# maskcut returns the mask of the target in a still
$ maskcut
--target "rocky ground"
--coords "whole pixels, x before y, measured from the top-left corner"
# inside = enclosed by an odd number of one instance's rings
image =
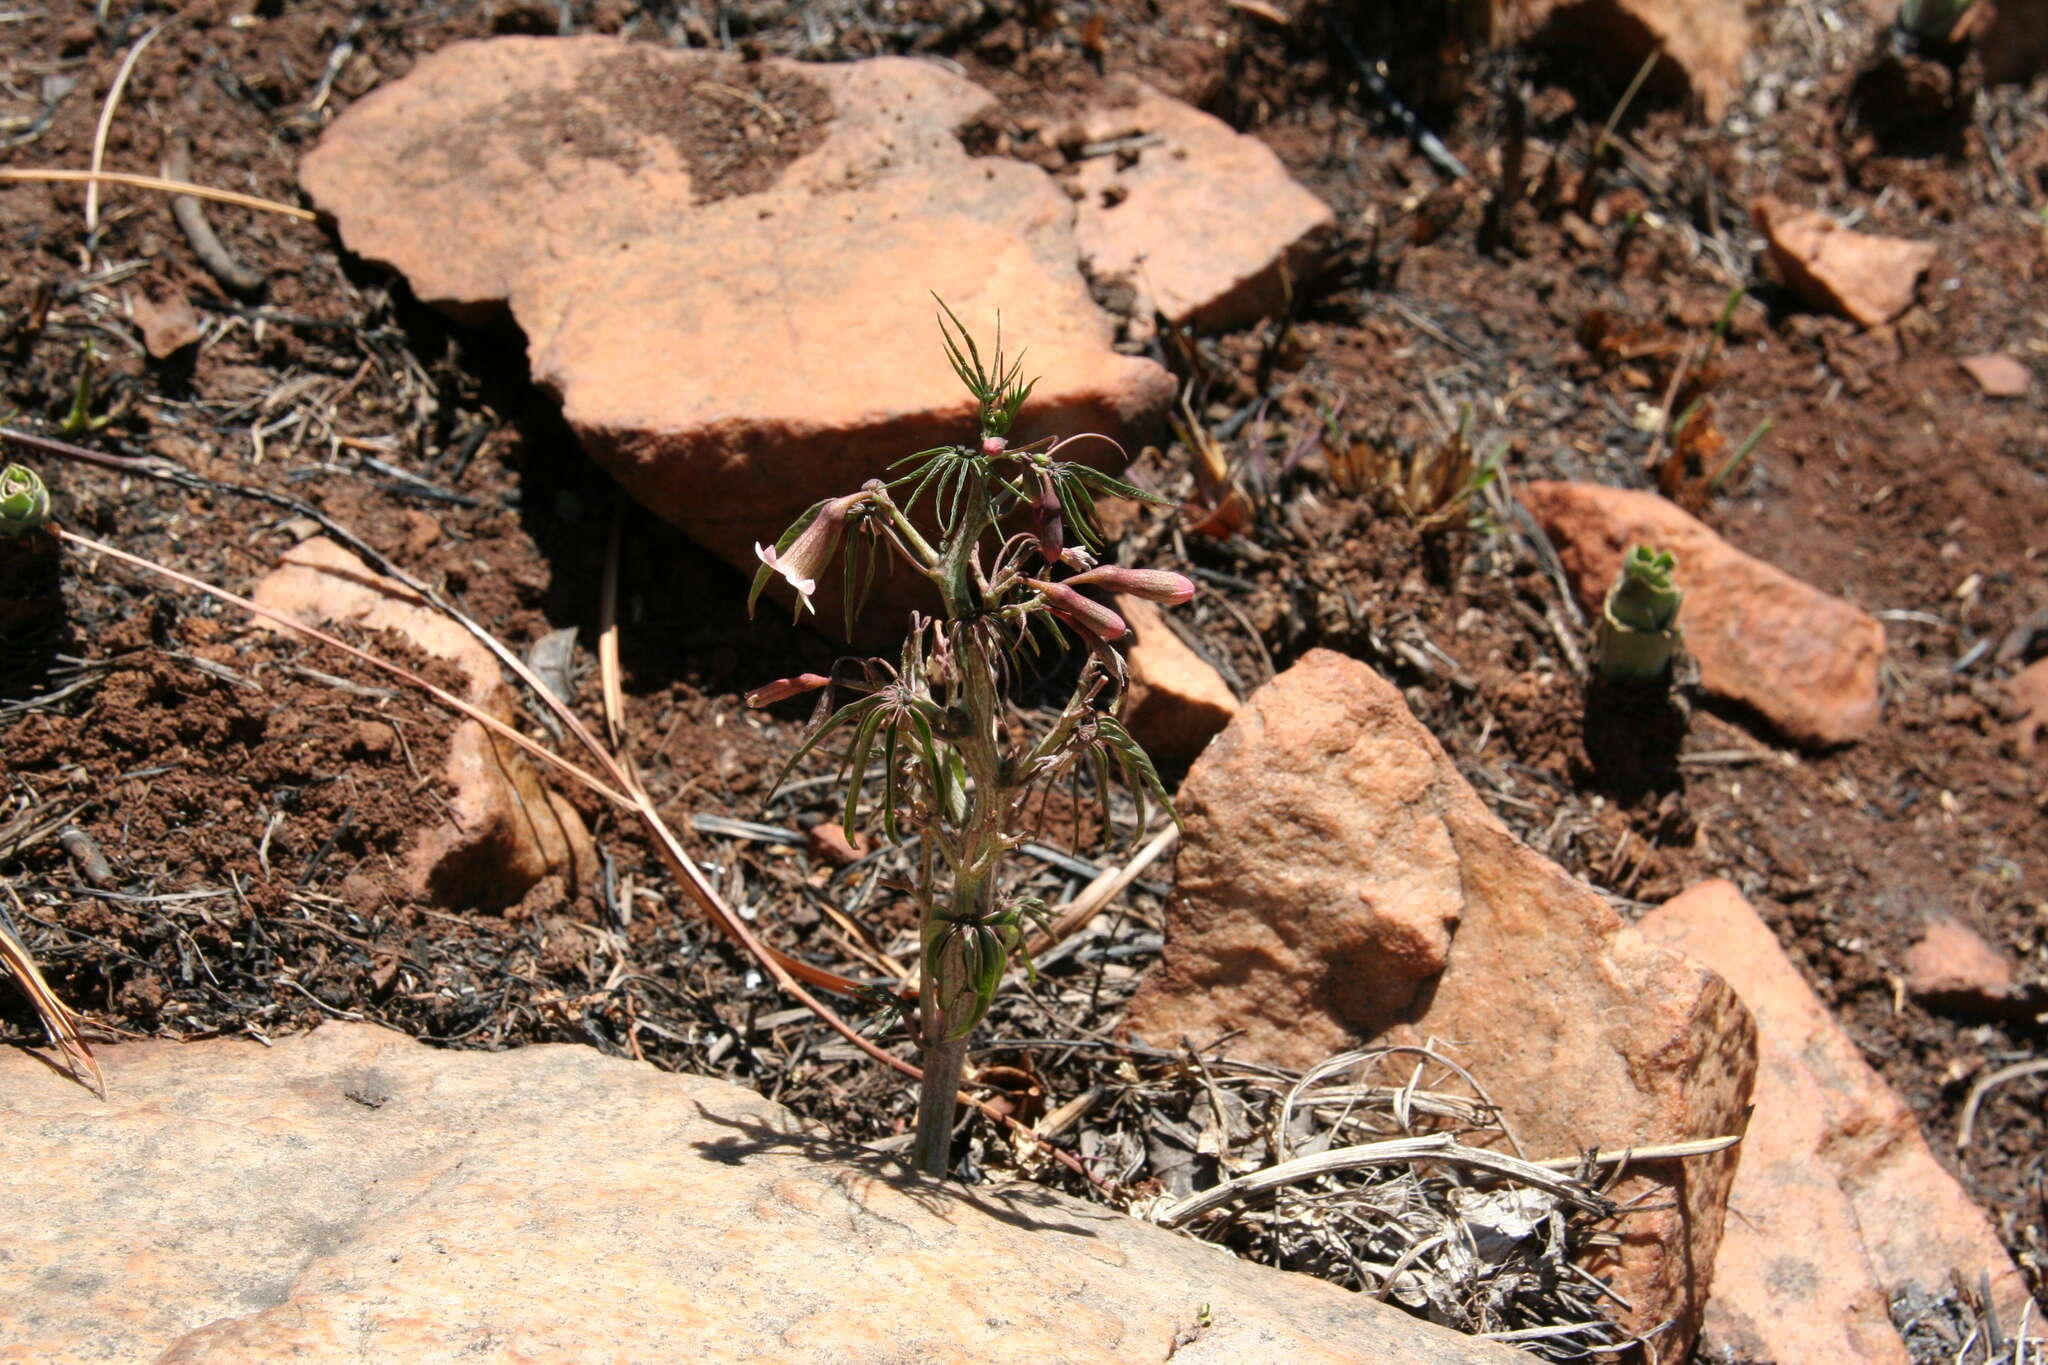
[[[1128,439],[1134,480],[1175,505],[1110,507],[1119,560],[1186,571],[1203,594],[1165,617],[1135,605],[1138,725],[1183,793],[1187,833],[1001,999],[974,1060],[986,1094],[1112,1179],[1121,1205],[1190,1197],[1261,1164],[1280,1080],[1350,1047],[1444,1041],[1533,1157],[1726,1133],[1755,1105],[1745,1157],[1641,1168],[1616,1190],[1674,1209],[1584,1225],[1574,1243],[1635,1305],[1593,1307],[1709,1359],[1985,1359],[2044,1289],[2048,804],[2039,734],[2048,711],[2043,262],[2048,153],[2027,4],[1980,0],[1956,46],[1904,47],[1874,5],[1527,4],[1385,7],[1176,0],[1127,5],[860,3],[650,6],[21,6],[0,17],[0,166],[173,173],[318,212],[312,222],[216,203],[204,215],[137,188],[0,183],[5,426],[118,457],[97,466],[25,446],[68,529],[338,629],[551,745],[563,730],[394,572],[471,616],[608,735],[597,656],[612,601],[626,721],[618,743],[711,886],[771,943],[824,970],[892,982],[915,951],[890,852],[840,828],[829,760],[769,792],[806,722],[801,704],[749,712],[746,689],[831,662],[835,639],[743,610],[752,543],[892,457],[952,436],[964,412],[938,351],[928,292],[1031,350],[1034,430],[1106,429]],[[642,825],[363,663],[252,623],[242,610],[76,547],[0,563],[0,865],[20,939],[101,1037],[282,1039],[328,1019],[375,1021],[459,1049],[561,1041],[751,1086],[844,1138],[900,1148],[910,1091],[784,999],[703,915]],[[1627,543],[1677,550],[1693,687],[1681,705],[1633,711],[1588,684],[1592,620]],[[1376,1289],[1397,1252],[1251,1205],[1217,1235],[1256,1257]],[[1145,842],[1063,803],[1018,874],[1058,904]],[[979,1117],[962,1134],[963,1168],[1103,1193]],[[1467,1328],[1558,1322],[1555,1291],[1462,1319],[1409,1280],[1396,1300]],[[1470,1124],[1470,1088],[1402,1065],[1355,1081],[1465,1096],[1431,1121]],[[23,1040],[36,1017],[8,993],[0,1017]],[[1687,1278],[1719,1250],[1713,1302]],[[899,1044],[883,1011],[847,1008]]]

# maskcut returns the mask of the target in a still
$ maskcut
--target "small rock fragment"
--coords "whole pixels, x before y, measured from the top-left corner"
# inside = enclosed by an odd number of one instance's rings
[[[419,832],[403,861],[408,894],[446,907],[499,909],[517,903],[541,878],[557,872],[572,886],[592,885],[597,856],[579,814],[562,795],[542,786],[524,756],[472,719],[454,723],[444,777],[453,789],[447,821]],[[321,536],[296,545],[250,594],[257,604],[315,626],[347,625],[397,633],[427,655],[454,663],[466,676],[465,699],[499,716],[511,714],[497,659],[467,631],[400,584],[375,572],[345,548]]]
[[[466,700],[481,703],[501,691],[502,676],[497,659],[463,627],[429,606],[418,594],[374,571],[352,552],[326,537],[313,535],[285,553],[278,567],[257,584],[250,596],[259,605],[315,626],[348,625],[371,631],[386,630],[399,633],[427,655],[452,662],[464,674]]]
[[[1130,1028],[1157,1045],[1232,1037],[1231,1054],[1301,1068],[1363,1043],[1450,1039],[1531,1148],[1552,1155],[1738,1132],[1754,1066],[1751,1026],[1735,995],[1713,974],[1640,938],[1594,891],[1515,839],[1485,807],[1395,689],[1362,662],[1317,649],[1256,692],[1195,763],[1177,798],[1185,830],[1162,959],[1129,1007]],[[1634,1180],[1632,1191],[1660,1209],[1631,1219],[1626,1243],[1604,1267],[1641,1329],[1670,1318],[1669,1356],[1683,1360],[1704,1301],[1733,1158],[1717,1158]]]
[[[1117,595],[1114,604],[1136,635],[1126,654],[1131,677],[1126,718],[1133,735],[1155,759],[1175,763],[1191,763],[1209,741],[1238,713],[1240,703],[1221,676],[1175,634],[1158,606],[1140,599]]]
[[[153,359],[164,360],[198,341],[202,335],[200,319],[190,300],[181,293],[167,292],[160,297],[144,289],[129,296],[129,312],[141,333],[145,350]]]
[[[1907,993],[1928,1008],[1977,1017],[2023,1017],[2032,1012],[2033,995],[2020,985],[2018,968],[2014,961],[1962,922],[1943,914],[1930,918],[1920,938],[1907,950],[1904,964]]]
[[[1335,236],[1333,210],[1291,177],[1275,154],[1257,139],[1234,132],[1227,124],[1136,81],[1111,86],[1101,105],[1083,114],[1071,135],[1087,154],[1070,181],[1079,193],[1075,234],[1090,276],[1095,282],[1124,281],[1135,289],[1134,322],[1148,335],[1154,311],[1180,326],[1210,332],[1245,325],[1283,311],[1292,290],[1314,275]]]
[[[1718,122],[1741,85],[1742,63],[1752,40],[1748,7],[1740,0],[1491,0],[1491,28],[1497,42],[1539,41],[1567,49],[1574,55],[1600,66],[1611,79],[1627,82],[1653,50],[1662,56],[1652,76],[1661,87],[1680,83],[1696,98],[1709,122]]]
[[[1986,396],[2000,398],[2016,398],[2025,396],[2031,385],[2031,373],[2021,361],[2008,354],[1987,354],[1963,358],[1959,363],[1977,383]]]
[[[1706,1346],[1742,1359],[1905,1361],[1906,1353],[1884,1310],[1888,1296],[1912,1285],[1939,1294],[1955,1283],[1973,1286],[1988,1272],[2001,1321],[2015,1322],[2027,1297],[2026,1286],[1976,1202],[1933,1156],[1912,1115],[1862,1056],[1781,949],[1776,937],[1732,883],[1717,879],[1692,888],[1640,920],[1641,933],[1716,970],[1732,985],[1755,1016],[1761,1066],[1707,1314]]]
[[[1823,214],[1764,195],[1751,208],[1757,227],[1767,236],[1773,256],[1790,287],[1811,306],[1844,315],[1867,327],[1882,325],[1905,311],[1914,301],[1917,282],[1936,257],[1934,245],[1845,229]]]
[[[1698,661],[1705,690],[1751,707],[1793,741],[1815,748],[1847,743],[1870,731],[1879,718],[1879,669],[1885,649],[1883,626],[1863,610],[1739,551],[1676,505],[1654,494],[1588,484],[1537,481],[1523,486],[1521,499],[1551,537],[1584,608],[1594,614],[1629,545],[1642,544],[1676,553],[1678,583],[1687,593],[1680,620],[1685,647]]]
[[[2018,713],[2010,726],[2009,735],[2015,751],[2024,759],[2032,759],[2039,748],[2040,737],[2048,731],[2048,656],[2026,666],[2004,684]]]
[[[806,845],[813,859],[835,867],[846,866],[858,860],[865,852],[849,836],[844,826],[838,821],[822,821],[806,831]]]

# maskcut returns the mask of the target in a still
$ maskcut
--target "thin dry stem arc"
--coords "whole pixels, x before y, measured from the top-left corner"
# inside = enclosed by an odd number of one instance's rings
[[[200,198],[278,214],[316,225],[321,216],[313,211],[254,196],[161,177],[131,173],[65,169],[21,168],[0,168],[0,182],[38,182],[114,184]]]

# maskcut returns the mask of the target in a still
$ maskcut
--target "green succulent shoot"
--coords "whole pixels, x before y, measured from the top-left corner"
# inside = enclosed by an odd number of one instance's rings
[[[40,528],[48,521],[50,501],[47,488],[42,480],[33,470],[19,464],[10,464],[0,471],[0,537],[15,537]]]
[[[1678,618],[1684,593],[1674,582],[1676,558],[1669,550],[1659,551],[1643,545],[1631,545],[1606,596],[1598,632],[1599,678],[1608,683],[1651,683],[1666,677],[1681,640]]]

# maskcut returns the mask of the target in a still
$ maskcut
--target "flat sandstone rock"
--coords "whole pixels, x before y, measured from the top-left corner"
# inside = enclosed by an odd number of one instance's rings
[[[557,393],[578,439],[642,502],[739,566],[819,498],[852,490],[907,453],[972,435],[973,405],[939,349],[936,293],[986,347],[997,331],[1040,380],[1017,435],[1097,431],[1125,440],[1159,420],[1174,390],[1164,369],[1112,350],[1113,322],[1094,304],[1078,266],[1073,203],[1043,170],[1013,160],[970,157],[958,133],[993,108],[988,93],[934,64],[897,58],[818,66],[591,38],[505,38],[453,45],[348,109],[301,164],[302,182],[354,252],[402,271],[420,298],[470,322],[508,313],[526,336],[535,380]]]
[[[1521,1353],[1451,1333],[1329,1284],[1240,1262],[1220,1250],[1035,1187],[944,1187],[817,1136],[782,1107],[738,1087],[554,1044],[497,1053],[438,1051],[367,1024],[332,1024],[269,1049],[247,1041],[124,1044],[102,1051],[110,1098],[102,1103],[25,1052],[0,1050],[0,1159],[6,1163],[6,1244],[0,1255],[0,1361],[56,1365],[107,1361],[208,1362],[746,1362],[830,1365],[1131,1362],[1512,1365]]]

